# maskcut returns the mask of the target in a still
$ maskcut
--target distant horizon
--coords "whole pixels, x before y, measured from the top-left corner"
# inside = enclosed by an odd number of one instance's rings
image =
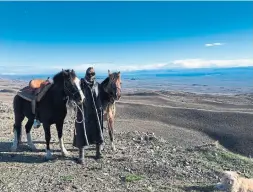
[[[124,75],[128,76],[129,75],[137,75],[142,73],[148,75],[155,75],[163,73],[174,72],[178,72],[183,74],[186,73],[191,73],[206,72],[225,71],[230,71],[243,69],[244,70],[253,70],[253,66],[244,66],[242,67],[221,67],[213,68],[215,67],[209,68],[193,68],[195,69],[190,68],[186,68],[182,69],[183,68],[164,69],[149,69],[145,70],[127,71],[123,71],[122,70],[121,75],[125,76]],[[58,73],[62,71],[60,69],[59,71],[52,73],[54,72],[46,73],[41,73],[25,74],[9,73],[3,74],[5,73],[0,74],[0,77],[17,76],[23,77],[38,76],[53,76]],[[96,72],[96,76],[101,77],[107,76],[108,75],[108,71],[103,71],[105,72]],[[76,71],[75,69],[75,71],[78,76],[83,75],[85,74],[85,70],[81,71],[81,70]],[[68,69],[72,69],[70,68],[64,68],[65,70]],[[111,72],[117,72],[112,70]],[[253,78],[253,73],[252,76]]]
[[[252,82],[253,76],[253,67],[235,67],[231,68],[216,68],[194,69],[189,69],[181,70],[183,69],[159,70],[153,70],[133,72],[121,72],[122,86],[122,91],[125,92],[136,90],[159,90],[164,91],[168,90],[183,91],[188,91],[196,93],[233,94],[253,94],[253,86]],[[47,79],[49,76],[51,80],[55,74],[41,74],[19,75],[9,75],[1,76],[0,74],[0,79],[4,80],[18,81],[26,83],[33,79]],[[108,75],[107,73],[98,73],[97,71],[96,76],[97,81],[100,82],[104,80]],[[85,71],[76,71],[76,73],[79,78],[83,78],[85,74]],[[1,92],[6,90],[0,90]]]

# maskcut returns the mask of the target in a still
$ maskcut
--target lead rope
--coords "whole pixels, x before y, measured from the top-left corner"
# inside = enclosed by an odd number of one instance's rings
[[[68,95],[67,97],[67,101],[66,106],[68,106],[68,110],[69,108],[73,108],[75,113],[74,119],[76,123],[82,123],[84,120],[84,113],[82,109],[77,105],[75,101],[71,100],[70,102]],[[77,121],[77,118],[78,108],[82,114],[82,118],[83,117],[81,121],[79,121],[81,122]],[[71,110],[70,117],[73,117],[73,110]],[[71,105],[74,107],[70,107],[70,103]]]
[[[90,87],[89,86],[89,90],[90,90],[93,103],[96,113],[96,115],[99,127],[101,137],[102,137],[103,142],[104,142],[104,138],[103,133],[101,127],[100,119],[99,118],[98,113],[94,99],[92,91]],[[101,120],[103,120],[102,118]]]
[[[71,100],[70,102],[69,97],[67,97],[67,101],[66,105],[69,106],[70,109],[70,104],[74,107],[72,107],[74,110],[74,116],[73,120],[74,119],[76,123],[80,124],[81,122],[82,124],[85,118],[84,119],[83,104],[81,109],[78,105],[77,105],[75,101]],[[80,110],[80,111],[82,115],[82,120],[79,122],[77,119],[78,110]],[[83,125],[84,129],[85,138],[87,142],[87,145],[89,145],[89,143],[86,132],[86,128],[85,125]],[[71,120],[73,116],[73,111],[72,109],[70,114]]]

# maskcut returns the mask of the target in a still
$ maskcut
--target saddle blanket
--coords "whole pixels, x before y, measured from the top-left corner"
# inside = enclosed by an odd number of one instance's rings
[[[39,88],[34,88],[30,86],[30,85],[23,88],[18,91],[17,95],[18,95],[24,99],[31,102],[35,97],[36,95],[37,97],[36,101],[39,102],[45,95],[52,85],[52,83],[48,81],[47,82],[43,82]]]

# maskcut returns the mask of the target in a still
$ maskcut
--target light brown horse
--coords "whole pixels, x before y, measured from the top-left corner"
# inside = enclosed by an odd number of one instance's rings
[[[103,104],[104,108],[104,121],[107,121],[108,131],[110,138],[112,151],[116,149],[114,143],[114,124],[116,112],[116,106],[115,102],[120,99],[121,95],[121,76],[120,72],[117,72],[111,73],[109,69],[108,72],[108,76],[101,84],[102,89],[101,92],[101,100]]]

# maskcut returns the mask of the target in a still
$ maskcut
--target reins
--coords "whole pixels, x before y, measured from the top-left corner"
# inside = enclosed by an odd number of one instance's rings
[[[75,122],[81,124],[79,123],[83,123],[84,119],[84,113],[82,107],[83,109],[83,104],[81,109],[78,105],[77,103],[76,105],[76,102],[72,100],[70,100],[68,96],[67,97],[67,101],[66,106],[69,106],[68,109],[72,107],[70,107],[70,103],[71,101],[71,106],[72,104],[74,111],[77,113],[73,114],[75,115],[73,119],[74,119]],[[77,120],[78,109],[79,109],[82,115],[82,120],[80,122],[78,121]],[[89,144],[89,142],[87,137],[86,130],[85,126],[84,125],[85,132],[84,130],[85,137],[87,144],[88,146]],[[71,115],[70,113],[71,120],[73,115],[72,110],[71,109]]]
[[[76,123],[82,123],[84,120],[84,112],[83,111],[75,101],[69,99],[69,96],[67,96],[67,101],[66,105],[69,106],[68,108],[70,108],[70,104],[72,105],[75,113],[75,115],[74,119]],[[81,113],[83,118],[81,119],[83,120],[79,121],[77,119],[77,115],[79,109]],[[71,117],[72,115],[74,113],[71,113]]]
[[[70,106],[70,102],[73,107],[75,112],[76,112],[75,115],[74,120],[75,118],[75,122],[80,123],[82,123],[84,120],[84,113],[83,111],[78,105],[75,101],[69,99],[69,96],[66,97],[67,101],[66,105],[69,106]],[[68,88],[66,85],[65,78],[64,80],[64,92],[65,90],[67,91],[74,97],[75,94],[79,93],[80,90],[78,88],[76,92],[72,93]],[[78,108],[82,114],[83,119],[79,122],[77,119],[77,118]]]

